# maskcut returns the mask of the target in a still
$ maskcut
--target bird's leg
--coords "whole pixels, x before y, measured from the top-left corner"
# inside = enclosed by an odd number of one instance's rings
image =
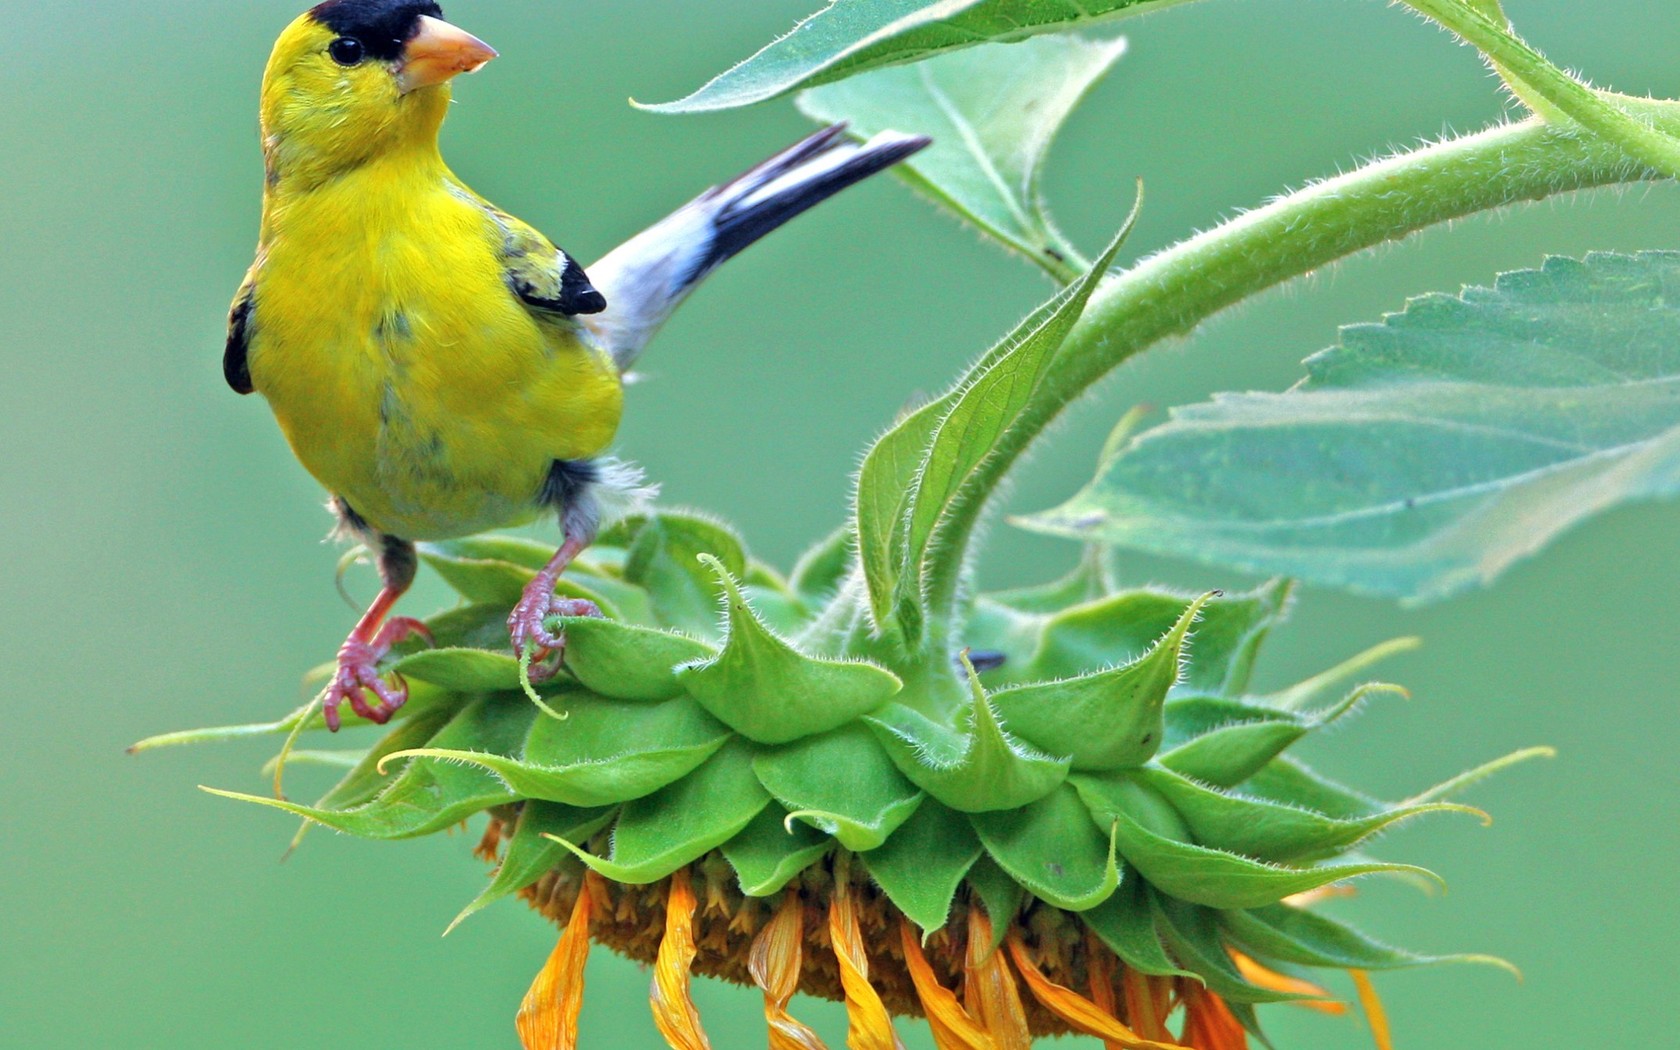
[[[509,617],[508,625],[515,655],[522,657],[528,648],[532,648],[533,663],[530,672],[531,681],[545,681],[558,673],[559,657],[564,655],[565,634],[550,631],[544,622],[551,616],[602,616],[600,609],[592,601],[565,598],[555,595],[555,588],[563,571],[588,544],[593,537],[587,533],[579,536],[568,535],[554,556],[523,589],[522,596]]]
[[[377,665],[393,646],[416,634],[431,643],[430,631],[416,619],[389,616],[390,610],[412,584],[417,566],[414,547],[410,542],[389,536],[380,536],[378,562],[383,588],[339,650],[336,669],[324,695],[323,712],[328,728],[336,732],[341,724],[340,707],[347,702],[358,716],[377,724],[385,724],[408,699],[407,684],[398,676],[394,683],[381,678]],[[378,702],[370,704],[366,695],[370,691]]]

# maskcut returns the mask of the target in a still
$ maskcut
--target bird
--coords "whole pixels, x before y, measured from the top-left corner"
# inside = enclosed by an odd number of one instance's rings
[[[417,575],[417,542],[445,540],[555,514],[562,535],[554,558],[534,576],[509,616],[510,646],[544,677],[556,673],[565,638],[545,625],[552,616],[601,615],[591,603],[555,595],[559,576],[598,535],[605,507],[643,491],[640,471],[608,454],[621,418],[625,375],[653,335],[704,278],[752,243],[819,202],[913,155],[931,140],[888,131],[858,143],[842,124],[825,128],[726,182],[710,188],[586,268],[543,234],[476,194],[443,162],[438,141],[456,76],[477,71],[498,55],[491,46],[445,19],[439,4],[417,0],[326,0],[299,16],[280,34],[265,69],[259,102],[265,180],[257,252],[230,309],[222,372],[233,391],[264,397],[298,461],[328,492],[339,536],[363,543],[376,560],[381,588],[344,642],[322,699],[326,725],[339,729],[344,705],[369,723],[386,724],[407,698],[407,684],[379,668],[395,644],[428,633],[421,622],[392,612]]]

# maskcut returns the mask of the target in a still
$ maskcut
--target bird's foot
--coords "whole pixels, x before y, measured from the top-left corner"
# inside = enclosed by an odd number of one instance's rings
[[[377,666],[393,646],[415,635],[433,645],[433,638],[428,628],[418,620],[397,616],[387,621],[372,639],[364,639],[353,634],[339,650],[336,669],[324,696],[323,713],[328,728],[336,733],[341,723],[340,707],[347,702],[357,715],[376,724],[385,725],[408,698],[408,685],[398,674],[393,682],[382,678]],[[378,702],[369,704],[367,693],[372,693]]]
[[[527,585],[509,617],[508,624],[514,654],[522,660],[528,650],[532,658],[528,674],[532,682],[545,682],[558,674],[566,643],[564,633],[549,630],[545,621],[552,616],[579,616],[602,617],[602,612],[595,603],[587,600],[560,597],[554,593],[555,578],[545,573],[541,573]]]

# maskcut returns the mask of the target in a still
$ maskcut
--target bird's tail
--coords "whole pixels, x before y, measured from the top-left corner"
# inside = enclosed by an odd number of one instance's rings
[[[932,140],[887,131],[861,144],[845,139],[846,125],[836,123],[755,166],[728,183],[710,189],[587,268],[591,282],[606,296],[607,310],[581,319],[603,340],[621,371],[627,370],[656,331],[702,279],[747,246],[814,205],[924,148]]]

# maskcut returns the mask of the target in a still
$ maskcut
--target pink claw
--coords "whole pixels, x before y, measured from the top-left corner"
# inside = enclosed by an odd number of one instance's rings
[[[376,724],[384,725],[407,700],[409,693],[407,683],[398,674],[391,683],[380,675],[378,664],[394,646],[412,636],[422,637],[428,645],[435,644],[431,632],[421,622],[410,618],[396,617],[386,622],[371,641],[365,641],[353,634],[340,649],[335,673],[324,697],[323,714],[329,730],[336,732],[341,726],[340,707],[347,702],[357,715]],[[366,695],[370,691],[377,699],[377,704],[370,704]]]
[[[510,614],[508,625],[514,654],[521,659],[528,648],[532,649],[531,682],[547,681],[558,674],[566,643],[564,634],[551,632],[544,623],[550,616],[579,616],[602,617],[602,612],[596,604],[588,600],[559,597],[553,593],[556,577],[544,572],[537,575],[524,589],[521,598]]]

